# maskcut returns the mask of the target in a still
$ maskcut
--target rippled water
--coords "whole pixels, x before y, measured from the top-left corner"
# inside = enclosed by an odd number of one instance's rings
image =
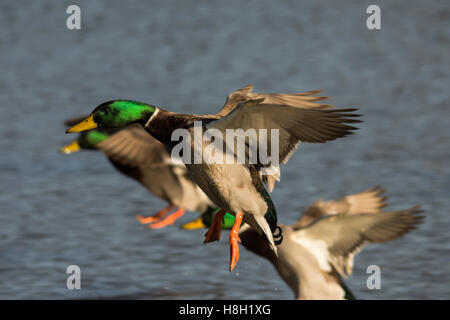
[[[204,299],[218,298],[291,299],[292,294],[267,262],[242,249],[240,262],[234,272],[227,272],[228,250],[226,242],[202,246],[203,230],[188,232],[174,228],[151,231],[137,224],[134,215],[153,213],[164,205],[132,181],[117,174],[101,154],[86,151],[69,157],[57,154],[58,147],[74,138],[64,134],[63,119],[85,113],[102,101],[120,97],[145,101],[181,112],[209,113],[219,109],[229,91],[252,82],[259,91],[284,92],[324,88],[336,106],[361,108],[365,121],[355,136],[324,145],[303,145],[282,172],[282,182],[273,194],[281,223],[293,223],[303,208],[319,197],[328,199],[359,191],[381,183],[388,189],[394,210],[422,203],[428,217],[420,229],[395,242],[370,246],[357,256],[355,274],[346,281],[358,298],[369,299],[449,298],[450,265],[449,254],[450,191],[449,68],[450,9],[447,1],[412,1],[404,2],[378,1],[382,11],[382,30],[370,31],[365,26],[367,4],[359,1],[241,1],[181,1],[161,2],[77,1],[82,11],[82,31],[68,31],[65,26],[65,1],[35,1],[20,5],[17,1],[2,1],[0,8],[0,103],[0,175],[0,298],[150,298]],[[382,290],[370,291],[366,288],[366,267],[372,264],[380,265],[382,270]],[[82,271],[82,290],[66,290],[66,266],[78,264]],[[183,218],[180,224],[192,218],[192,214]]]

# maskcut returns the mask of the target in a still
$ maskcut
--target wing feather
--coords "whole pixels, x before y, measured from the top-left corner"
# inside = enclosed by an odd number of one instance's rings
[[[356,109],[351,108],[343,109],[307,108],[303,106],[279,105],[266,103],[266,98],[246,101],[237,105],[232,111],[217,119],[212,120],[206,124],[207,129],[212,128],[220,130],[226,138],[226,129],[242,129],[245,131],[249,129],[254,129],[258,132],[259,129],[267,129],[267,150],[272,150],[272,143],[278,143],[279,158],[278,159],[280,163],[286,163],[295,150],[301,142],[321,143],[343,137],[350,134],[358,128],[350,125],[361,121],[354,118],[361,115],[355,113]],[[278,129],[279,135],[278,141],[271,141],[271,130]],[[258,170],[270,166],[258,162],[255,166]],[[236,148],[229,148],[237,154]],[[229,142],[224,142],[229,146]]]
[[[385,190],[380,186],[376,186],[374,187],[359,193],[349,195],[336,200],[324,201],[321,198],[305,209],[298,222],[293,226],[298,228],[307,226],[315,220],[325,215],[344,214],[362,214],[360,213],[372,214],[380,212],[382,208],[386,206],[388,197],[384,197]]]
[[[251,100],[264,99],[265,103],[269,104],[286,105],[297,107],[312,108],[325,109],[332,108],[331,104],[315,103],[329,98],[325,96],[314,96],[324,91],[320,90],[315,90],[306,92],[292,93],[257,93],[253,92],[253,85],[247,85],[229,94],[224,105],[217,115],[221,116],[225,116],[235,109],[240,103]]]
[[[143,166],[150,166],[165,163],[170,156],[165,147],[149,134],[139,125],[132,125],[113,134],[106,140],[98,144],[98,149],[105,153],[111,159],[124,165]]]
[[[415,228],[423,219],[422,211],[419,206],[415,206],[408,209],[389,212],[382,212],[375,214],[356,214],[352,215],[344,214],[325,216],[305,228],[296,229],[293,236],[294,240],[299,241],[306,239],[325,242],[328,249],[329,256],[328,257],[330,263],[342,274],[346,276],[352,274],[353,259],[354,255],[366,245],[372,242],[378,243],[383,242],[390,241],[402,236]]]

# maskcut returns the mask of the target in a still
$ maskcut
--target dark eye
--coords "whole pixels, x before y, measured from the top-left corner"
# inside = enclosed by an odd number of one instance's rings
[[[105,113],[111,112],[110,111],[110,107],[104,107],[102,111]]]

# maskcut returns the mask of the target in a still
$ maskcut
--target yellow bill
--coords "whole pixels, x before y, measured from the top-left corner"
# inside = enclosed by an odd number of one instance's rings
[[[92,113],[89,117],[77,124],[66,130],[66,133],[80,132],[89,130],[94,129],[98,127],[97,123],[95,123],[93,119],[93,115]]]
[[[79,151],[81,149],[79,143],[76,141],[75,141],[70,144],[61,148],[60,147],[60,152],[67,154],[68,154]]]
[[[197,218],[197,219],[187,223],[181,226],[180,228],[185,229],[191,230],[194,229],[204,228],[206,227],[204,223],[203,222],[201,217]]]

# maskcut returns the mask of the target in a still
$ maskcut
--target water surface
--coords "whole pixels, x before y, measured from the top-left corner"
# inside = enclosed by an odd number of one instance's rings
[[[449,298],[450,263],[449,256],[450,189],[449,70],[450,10],[447,1],[407,2],[376,1],[382,8],[382,30],[370,31],[365,26],[367,4],[359,1],[224,1],[213,4],[208,1],[177,1],[163,2],[77,1],[82,10],[82,31],[68,31],[65,25],[66,2],[54,1],[27,2],[3,1],[0,7],[0,109],[0,182],[0,298],[37,299],[109,298],[160,299],[292,299],[292,294],[267,262],[242,249],[240,262],[234,272],[229,274],[227,241],[202,246],[203,230],[188,232],[173,228],[151,231],[137,224],[134,215],[153,213],[165,205],[134,182],[118,174],[100,153],[84,152],[69,157],[58,154],[57,149],[75,136],[64,135],[63,119],[87,113],[100,102],[116,98],[141,100],[179,112],[212,113],[221,106],[228,92],[251,83],[261,92],[289,92],[324,89],[338,107],[360,107],[365,121],[356,135],[324,145],[302,145],[282,172],[282,181],[273,194],[281,223],[295,223],[303,208],[320,197],[331,199],[381,184],[388,189],[393,210],[422,203],[427,215],[425,223],[417,230],[395,242],[369,246],[356,258],[354,275],[346,281],[357,297],[364,299]],[[380,265],[382,272],[382,290],[371,291],[366,288],[366,267],[373,264]],[[82,269],[82,290],[69,291],[66,287],[66,268],[74,263]],[[192,214],[183,218],[180,224],[196,216]]]

